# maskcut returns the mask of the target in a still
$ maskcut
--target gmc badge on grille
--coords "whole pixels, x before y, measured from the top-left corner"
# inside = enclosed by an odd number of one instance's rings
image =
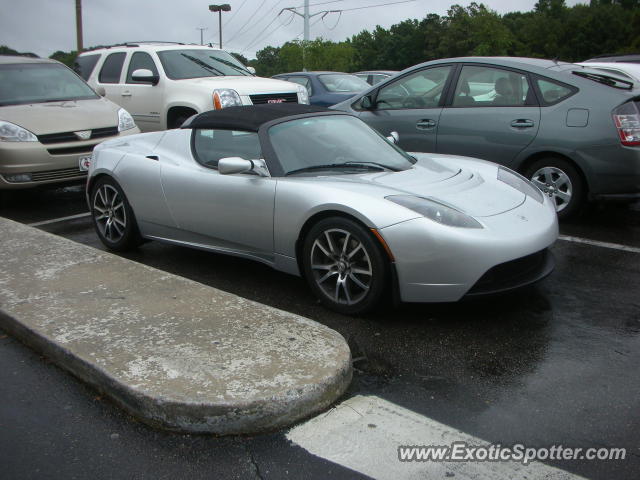
[[[270,99],[266,102],[268,103],[273,104],[281,103],[285,103],[286,101],[285,99],[279,98],[277,99]]]

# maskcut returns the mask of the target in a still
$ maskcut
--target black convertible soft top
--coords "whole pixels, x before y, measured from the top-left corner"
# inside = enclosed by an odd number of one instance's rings
[[[268,104],[228,107],[221,110],[213,110],[196,115],[183,124],[182,128],[201,129],[219,129],[257,132],[262,125],[271,121],[290,116],[333,111],[324,107],[291,103],[282,103],[280,104]]]

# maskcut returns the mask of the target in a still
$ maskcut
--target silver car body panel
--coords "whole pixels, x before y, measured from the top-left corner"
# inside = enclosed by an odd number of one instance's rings
[[[317,215],[348,215],[380,233],[394,254],[401,300],[415,302],[454,301],[461,298],[487,270],[498,264],[543,250],[556,240],[558,233],[557,220],[553,204],[545,197],[542,204],[497,179],[498,166],[491,162],[449,155],[415,153],[418,162],[406,171],[337,175],[270,177],[247,173],[223,175],[198,163],[192,155],[190,128],[137,135],[121,142],[105,142],[96,149],[90,169],[88,190],[99,174],[111,175],[121,185],[131,205],[143,237],[256,260],[288,273],[300,275],[297,255],[301,231]],[[431,198],[472,215],[484,226],[480,230],[444,226],[385,198],[391,195],[411,195]]]

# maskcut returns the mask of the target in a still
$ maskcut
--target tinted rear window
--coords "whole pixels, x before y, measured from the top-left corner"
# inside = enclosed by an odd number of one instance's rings
[[[108,56],[105,61],[100,72],[99,79],[99,83],[119,83],[121,73],[126,53],[122,52],[117,53],[113,53]]]
[[[75,59],[74,65],[74,69],[84,80],[88,80],[100,57],[100,54],[90,55],[80,56]]]

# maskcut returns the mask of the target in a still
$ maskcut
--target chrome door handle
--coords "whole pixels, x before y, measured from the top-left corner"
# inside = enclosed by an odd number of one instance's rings
[[[511,127],[518,128],[529,128],[534,127],[534,123],[532,120],[524,119],[519,119],[511,122]]]
[[[416,124],[416,129],[421,129],[423,130],[432,128],[436,126],[436,122],[434,120],[430,119],[421,119],[423,120],[419,120]]]
[[[132,94],[130,91],[125,91],[121,93],[121,96],[125,97],[129,97],[133,95]]]

